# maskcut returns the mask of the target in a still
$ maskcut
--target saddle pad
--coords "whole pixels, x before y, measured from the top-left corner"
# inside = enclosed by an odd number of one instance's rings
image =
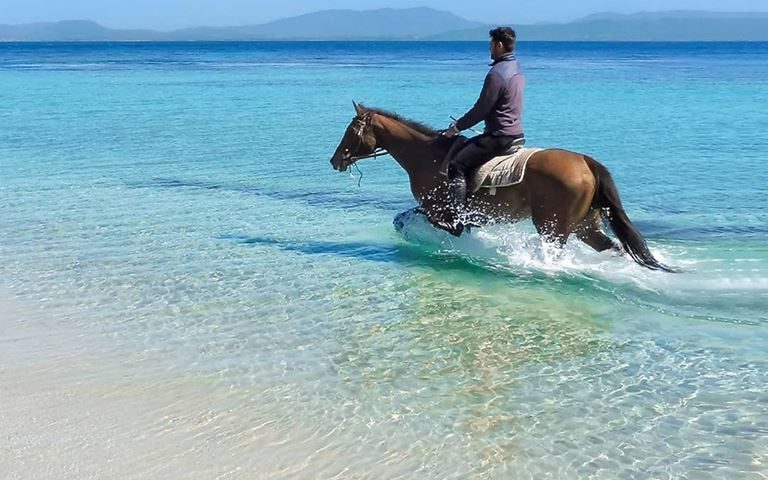
[[[524,177],[526,166],[529,159],[532,155],[542,150],[541,148],[522,148],[512,154],[496,157],[477,168],[469,177],[469,192],[473,193],[478,191],[481,188],[497,188],[511,186],[521,183]]]

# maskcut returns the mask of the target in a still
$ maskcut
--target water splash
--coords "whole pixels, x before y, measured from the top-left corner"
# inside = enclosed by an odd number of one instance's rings
[[[570,275],[591,275],[619,280],[634,280],[640,276],[644,278],[657,277],[665,274],[648,270],[636,264],[628,257],[611,252],[596,252],[574,238],[562,249],[550,243],[543,241],[528,222],[511,225],[495,225],[473,230],[469,233],[456,238],[446,232],[433,228],[424,215],[411,210],[398,215],[393,222],[398,233],[406,240],[417,243],[432,251],[460,255],[476,261],[480,261],[496,268],[505,268],[510,270],[538,272],[553,275],[563,274]],[[668,260],[672,253],[656,250],[662,260]]]
[[[764,261],[745,259],[702,258],[700,253],[685,243],[667,243],[651,242],[651,248],[660,261],[681,267],[684,273],[672,274],[649,270],[633,262],[628,256],[609,252],[597,252],[574,238],[562,249],[543,241],[528,222],[512,225],[498,225],[477,229],[458,238],[434,228],[422,214],[409,211],[399,214],[394,221],[395,229],[404,240],[415,243],[433,254],[458,257],[481,267],[506,273],[544,276],[551,279],[587,281],[592,287],[610,293],[620,301],[678,316],[702,318],[742,323],[742,318],[759,318],[758,322],[768,321],[764,312],[768,307],[768,265]]]

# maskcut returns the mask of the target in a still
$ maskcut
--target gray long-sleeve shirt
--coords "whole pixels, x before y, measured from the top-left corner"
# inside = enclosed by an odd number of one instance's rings
[[[522,119],[523,103],[523,93],[525,80],[514,53],[509,53],[496,60],[487,75],[480,95],[474,106],[455,123],[459,130],[465,130],[472,127],[481,121],[485,121],[485,132],[497,136],[517,136],[523,133]]]

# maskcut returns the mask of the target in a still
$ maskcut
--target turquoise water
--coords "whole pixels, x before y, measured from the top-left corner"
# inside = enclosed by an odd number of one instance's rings
[[[285,429],[307,432],[314,452],[301,454],[305,438],[289,440],[283,447],[308,466],[292,476],[329,478],[345,472],[358,478],[765,478],[768,474],[768,271],[768,44],[522,44],[518,53],[528,78],[525,121],[529,146],[575,149],[597,158],[612,171],[629,214],[660,259],[685,270],[679,276],[646,271],[622,257],[595,253],[573,242],[559,257],[540,244],[529,224],[494,227],[455,241],[414,220],[401,236],[392,227],[393,216],[413,206],[404,172],[388,157],[361,162],[362,179],[332,171],[328,160],[353,115],[352,99],[440,127],[472,105],[487,68],[486,43],[195,43],[191,44],[0,44],[0,288],[23,303],[41,308],[52,323],[89,332],[115,353],[144,352],[158,354],[153,368],[172,376],[196,379],[199,397],[226,398],[210,408],[241,418],[239,428],[271,421]],[[214,458],[221,471],[237,471],[241,456]],[[321,452],[346,452],[350,456],[319,460]],[[74,352],[61,361],[77,366],[80,357]],[[249,450],[257,456],[263,446],[254,441]]]

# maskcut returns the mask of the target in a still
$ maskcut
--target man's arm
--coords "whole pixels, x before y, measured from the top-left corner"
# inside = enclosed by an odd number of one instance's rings
[[[498,98],[500,90],[503,85],[502,77],[490,71],[485,79],[483,87],[479,97],[474,106],[463,116],[456,122],[456,128],[460,131],[468,129],[474,126],[485,119],[490,113]]]

